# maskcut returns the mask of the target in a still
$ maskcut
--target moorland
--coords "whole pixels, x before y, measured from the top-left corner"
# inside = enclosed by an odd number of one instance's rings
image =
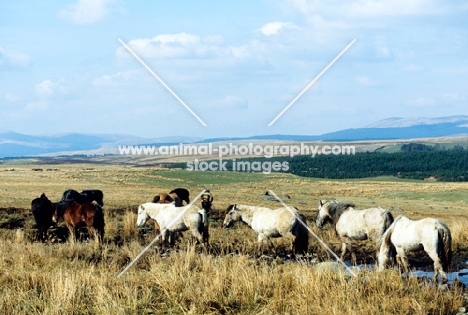
[[[271,190],[284,198],[287,204],[296,207],[307,216],[309,227],[335,251],[339,251],[341,244],[331,227],[320,231],[315,225],[317,202],[322,199],[337,199],[354,203],[360,209],[377,206],[388,209],[395,215],[403,214],[412,218],[435,217],[445,221],[452,231],[454,258],[449,271],[464,269],[468,259],[468,214],[467,183],[458,183],[402,179],[389,177],[337,180],[305,178],[283,173],[197,172],[146,166],[116,165],[109,163],[69,163],[65,160],[47,164],[12,160],[0,165],[0,304],[4,314],[455,314],[459,308],[467,304],[464,286],[456,281],[443,289],[425,279],[414,277],[403,279],[397,270],[376,271],[372,269],[359,271],[356,278],[343,271],[318,269],[314,266],[334,259],[311,235],[307,256],[294,260],[288,255],[289,242],[275,238],[276,256],[270,254],[256,257],[257,237],[251,229],[239,223],[231,229],[222,229],[225,208],[233,202],[278,208],[278,203],[264,198],[264,191]],[[157,235],[151,222],[141,229],[136,227],[136,212],[139,204],[150,201],[157,192],[170,190],[176,187],[187,187],[193,197],[207,187],[214,194],[213,210],[210,216],[210,246],[206,249],[192,243],[187,231],[172,250],[162,250],[157,246],[150,248],[121,278],[116,277]],[[45,243],[38,242],[30,208],[31,200],[44,193],[53,201],[58,201],[63,191],[70,188],[80,190],[89,188],[100,189],[104,192],[105,234],[104,242],[100,247],[85,239],[74,243],[67,240],[63,223],[49,230],[50,239]],[[359,264],[374,265],[375,249],[371,242],[355,243]],[[414,268],[431,270],[433,262],[423,253],[410,255],[410,262]]]

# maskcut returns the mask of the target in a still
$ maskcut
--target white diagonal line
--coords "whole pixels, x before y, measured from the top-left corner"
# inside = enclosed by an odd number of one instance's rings
[[[204,122],[187,104],[181,99],[179,97],[154,71],[146,65],[146,63],[142,61],[128,45],[126,45],[119,37],[119,42],[141,63],[162,85],[184,106],[202,125],[206,127],[207,126]]]
[[[316,78],[307,85],[290,103],[277,115],[275,119],[272,120],[268,126],[272,126],[276,121],[278,119],[300,98],[324,73],[346,52],[354,43],[357,39],[353,39],[341,52],[341,53],[332,60],[325,69],[322,70]]]
[[[285,208],[293,214],[300,223],[301,224],[318,240],[320,244],[326,248],[353,276],[357,276],[338,256],[335,252],[326,245],[320,237],[313,232],[310,228],[297,214],[295,210],[294,210],[283,202],[282,199],[277,196],[272,190],[268,190]]]
[[[176,221],[180,219],[180,218],[190,207],[193,203],[201,197],[201,195],[207,190],[203,190],[194,200],[187,205],[186,205],[184,210],[180,212],[176,218],[164,229],[154,238],[152,242],[141,251],[117,277],[118,278],[119,278],[138,260],[139,260],[142,255],[160,238],[163,233],[164,232],[170,228]]]

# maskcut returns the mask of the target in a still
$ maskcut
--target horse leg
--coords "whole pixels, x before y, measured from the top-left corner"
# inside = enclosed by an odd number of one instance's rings
[[[440,273],[442,285],[443,283],[444,285],[447,281],[447,276],[444,270],[443,269],[441,261],[436,251],[434,250],[429,254],[428,252],[428,254],[433,261],[434,263],[434,272],[433,281],[436,282],[437,282],[437,277]]]
[[[168,234],[168,230],[164,228],[163,228],[160,233],[161,241],[161,250],[162,252],[165,248],[167,244]]]
[[[69,238],[71,243],[75,243],[76,241],[76,231],[75,227],[71,224],[70,223],[66,223],[66,225],[69,231]]]
[[[88,226],[88,231],[89,231],[92,236],[93,234],[94,241],[97,246],[98,244],[99,246],[100,242],[98,234],[97,229],[92,226]]]
[[[196,238],[197,242],[203,245],[204,247],[205,245],[205,244],[203,236],[198,230],[198,228],[192,228],[191,231],[192,235]]]
[[[401,265],[405,274],[405,278],[408,279],[409,277],[409,270],[408,259],[403,249],[398,250],[397,248],[397,259],[399,266]],[[401,272],[401,267],[400,269],[400,274]]]
[[[344,261],[345,256],[348,250],[351,254],[351,259],[353,264],[355,264],[356,258],[356,257],[353,251],[352,250],[351,241],[347,239],[343,239],[342,247],[341,251],[341,255],[340,257],[341,261]]]
[[[273,250],[273,254],[276,256],[277,255],[275,246],[274,245],[269,237],[262,233],[261,232],[258,236],[259,248],[259,258],[262,254],[263,256],[263,251],[261,251],[263,243],[267,243],[268,248],[269,250]]]
[[[38,237],[41,242],[45,242],[46,241],[47,229],[43,227],[39,228],[39,230]]]

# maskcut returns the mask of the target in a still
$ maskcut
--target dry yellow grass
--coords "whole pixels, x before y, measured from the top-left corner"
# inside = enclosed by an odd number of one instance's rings
[[[189,236],[185,235],[179,245],[180,249],[162,256],[158,248],[152,248],[120,278],[116,277],[154,236],[150,222],[144,230],[135,227],[137,205],[151,200],[156,193],[180,186],[191,190],[193,197],[205,187],[210,188],[215,197],[213,218],[222,217],[222,212],[232,201],[275,207],[279,204],[262,200],[262,193],[269,188],[279,195],[287,194],[292,197],[285,202],[298,208],[314,221],[317,200],[335,198],[353,202],[360,208],[375,206],[393,209],[394,215],[404,214],[414,218],[429,216],[442,218],[452,230],[454,248],[457,255],[467,254],[468,203],[464,195],[468,187],[467,183],[448,183],[405,181],[387,179],[336,181],[301,178],[285,174],[252,174],[220,173],[200,174],[174,170],[86,164],[82,165],[0,165],[0,208],[5,209],[0,218],[14,222],[20,214],[26,219],[22,229],[0,228],[0,271],[0,305],[5,314],[270,314],[451,314],[464,304],[462,291],[454,287],[447,290],[440,290],[417,279],[403,280],[396,271],[376,272],[358,272],[358,278],[339,272],[318,270],[305,263],[288,262],[282,259],[253,259],[257,236],[249,228],[239,225],[232,229],[222,229],[220,221],[213,220],[210,226],[211,246],[210,253],[188,244]],[[44,192],[55,202],[67,188],[77,189],[96,188],[105,192],[106,243],[100,249],[87,242],[41,244],[32,241],[35,230],[29,210],[31,200]],[[311,221],[309,226],[336,250],[341,244],[331,229],[318,230]],[[310,252],[325,260],[327,254],[311,236]],[[288,241],[274,240],[277,248],[288,248]],[[11,207],[16,208],[11,215],[6,209]]]

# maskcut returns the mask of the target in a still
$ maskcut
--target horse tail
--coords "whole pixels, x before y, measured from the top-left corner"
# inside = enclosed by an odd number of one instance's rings
[[[294,243],[294,253],[297,254],[306,254],[308,250],[309,240],[308,242],[309,233],[307,225],[307,219],[305,215],[298,213],[296,215],[296,222],[295,222],[297,233]]]
[[[438,239],[439,237],[438,249],[439,257],[441,257],[443,271],[448,271],[448,268],[451,263],[452,257],[452,248],[451,246],[452,242],[451,233],[448,227],[442,222],[438,222],[436,226],[438,231]]]

